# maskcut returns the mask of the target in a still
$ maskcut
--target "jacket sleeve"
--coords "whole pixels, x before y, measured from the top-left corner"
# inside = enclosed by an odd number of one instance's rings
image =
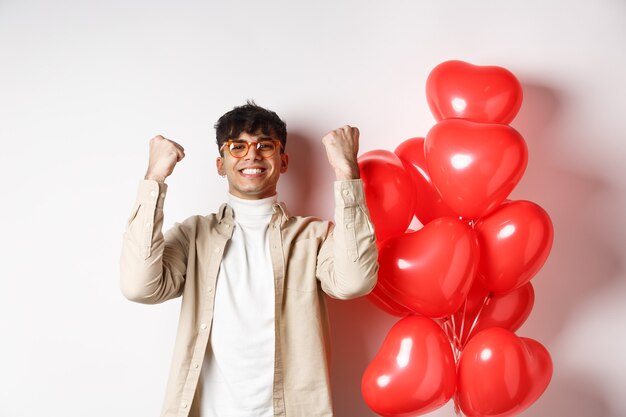
[[[140,184],[137,195],[137,199],[127,223],[123,238],[121,258],[121,290],[124,296],[132,301],[148,304],[155,304],[181,295],[184,286],[189,243],[189,237],[181,225],[177,224],[163,236],[162,229],[164,216],[163,206],[167,189],[166,184],[144,179]]]
[[[334,298],[343,299],[350,299],[368,294],[374,287],[377,281],[378,265],[374,231],[366,204],[362,180],[352,180],[336,181],[334,185],[335,203],[335,224],[330,223],[327,236],[322,244],[318,255],[317,276],[325,293]]]

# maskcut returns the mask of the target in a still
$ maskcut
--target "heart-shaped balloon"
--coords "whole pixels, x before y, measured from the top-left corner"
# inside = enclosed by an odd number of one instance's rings
[[[457,387],[457,399],[463,413],[468,417],[489,416],[505,417],[515,415],[526,409],[540,397],[549,384],[553,369],[552,361],[546,348],[535,340],[516,336],[513,332],[502,328],[491,328],[482,331],[476,335],[467,343],[459,359]]]
[[[495,66],[477,66],[461,61],[447,61],[440,64],[431,71],[426,83],[427,100],[432,113],[438,121],[451,118],[460,118],[485,123],[495,123],[508,124],[514,119],[521,106],[523,94],[521,85],[515,76],[509,71],[504,68]]]
[[[378,282],[374,289],[366,297],[375,305],[382,310],[390,314],[395,316],[402,317],[413,314],[413,311],[402,305],[398,303],[386,293],[382,287],[380,282]]]
[[[505,294],[493,294],[483,287],[477,278],[468,294],[466,303],[454,315],[454,329],[461,346],[465,345],[469,339],[481,331],[493,327],[501,327],[514,332],[524,323],[530,314],[534,303],[534,290],[530,282],[516,289]]]
[[[450,399],[455,390],[456,368],[450,343],[441,328],[430,319],[416,316],[408,316],[396,323],[388,333],[380,350],[364,372],[361,385],[362,394],[367,405],[376,413],[385,417],[397,417],[414,416],[426,413],[442,406]]]
[[[432,184],[428,171],[424,154],[424,138],[417,137],[406,140],[399,145],[394,152],[404,162],[411,177],[416,190],[416,194],[415,215],[423,225],[439,217],[444,217],[455,216],[456,214],[452,209],[448,207]]]
[[[492,213],[476,222],[474,229],[477,235],[481,248],[481,258],[479,266],[479,279],[484,287],[493,292],[502,293],[520,287],[530,280],[543,266],[550,252],[553,241],[553,227],[549,216],[541,207],[531,201],[511,201],[504,203]]]
[[[395,301],[388,293],[384,286],[384,282],[378,280],[376,285],[372,291],[366,297],[376,306],[380,309],[394,316],[403,317],[414,314],[413,311]],[[383,242],[376,242],[377,248],[379,253]]]
[[[517,184],[524,172],[527,164],[527,149],[525,141],[516,130],[506,125],[479,123],[457,119],[450,119],[437,123],[427,134],[424,147],[428,170],[432,181],[445,203],[460,216],[470,219],[475,219],[483,216],[500,205]]]
[[[445,317],[456,312],[465,300],[476,274],[479,258],[479,246],[472,229],[466,224],[458,219],[445,217],[430,222],[417,232],[404,234],[387,240],[381,244],[379,252],[379,269],[378,278],[388,295],[398,303],[424,316],[435,318]]]
[[[384,150],[374,150],[365,153],[358,158],[358,164],[365,191],[367,204],[374,226],[377,240],[382,241],[388,237],[404,233],[409,225],[413,217],[415,198],[415,191],[409,174],[405,169],[401,160],[394,153]]]

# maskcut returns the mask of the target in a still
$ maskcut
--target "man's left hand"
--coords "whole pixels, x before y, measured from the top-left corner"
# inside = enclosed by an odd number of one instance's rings
[[[359,132],[358,128],[345,125],[326,134],[322,139],[322,141],[325,147],[328,159],[336,174],[337,180],[343,180],[356,179],[360,178],[359,169],[357,162],[357,156],[359,145]]]

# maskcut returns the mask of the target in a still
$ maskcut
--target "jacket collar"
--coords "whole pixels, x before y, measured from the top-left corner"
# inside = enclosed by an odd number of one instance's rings
[[[273,209],[274,213],[278,213],[281,217],[281,223],[288,221],[292,216],[290,214],[286,207],[285,203],[283,202],[278,202],[273,205]]]
[[[220,206],[220,207],[217,213],[217,218],[220,223],[225,219],[229,220],[229,223],[232,223],[232,220],[234,216],[234,212],[232,208],[228,204],[224,203]]]

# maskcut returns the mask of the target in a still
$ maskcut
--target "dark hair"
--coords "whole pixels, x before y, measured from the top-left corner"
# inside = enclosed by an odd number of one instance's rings
[[[253,134],[259,131],[266,135],[270,135],[274,134],[281,142],[283,152],[285,148],[287,139],[286,123],[278,117],[276,113],[259,106],[252,100],[247,100],[246,104],[234,108],[220,117],[215,125],[218,150],[222,153],[221,148],[225,141],[229,139],[238,138],[242,132]]]

